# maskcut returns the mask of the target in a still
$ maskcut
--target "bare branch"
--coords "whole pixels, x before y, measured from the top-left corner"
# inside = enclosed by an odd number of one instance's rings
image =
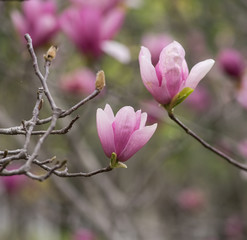
[[[205,141],[190,129],[185,125],[178,119],[176,117],[171,110],[170,112],[168,112],[169,117],[183,129],[184,131],[195,139],[202,145],[206,148],[213,152],[232,165],[242,170],[247,171],[247,165],[240,163],[226,154],[215,148]]]
[[[35,180],[41,181],[41,182],[45,180],[51,176],[54,171],[56,171],[56,170],[61,168],[65,165],[67,161],[62,161],[64,162],[59,163],[58,162],[55,166],[51,167],[49,171],[44,175],[38,176],[30,172],[26,172],[26,174],[25,175]]]

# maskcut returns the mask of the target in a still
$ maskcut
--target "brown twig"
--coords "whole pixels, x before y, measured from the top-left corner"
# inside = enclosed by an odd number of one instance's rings
[[[202,145],[206,148],[213,152],[232,165],[242,170],[247,171],[247,166],[244,164],[242,164],[237,161],[221,151],[212,146],[208,143],[205,141],[190,129],[185,125],[178,119],[176,117],[171,110],[168,114],[170,118],[171,119],[183,129],[184,131],[195,139]]]

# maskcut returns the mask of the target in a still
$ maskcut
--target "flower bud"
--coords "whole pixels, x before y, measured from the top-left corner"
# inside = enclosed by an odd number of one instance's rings
[[[103,70],[101,70],[97,73],[96,77],[95,88],[100,91],[105,87],[105,75]]]

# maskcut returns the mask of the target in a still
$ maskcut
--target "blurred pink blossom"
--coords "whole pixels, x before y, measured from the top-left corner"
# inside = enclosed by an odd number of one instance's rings
[[[71,240],[95,240],[95,238],[94,234],[90,231],[86,229],[81,229],[77,231],[74,235]]]
[[[143,110],[143,111],[147,112],[147,123],[149,124],[160,123],[164,121],[166,115],[164,110],[157,102],[153,100],[148,100],[150,101],[144,101],[141,103],[141,107]]]
[[[143,46],[144,46],[149,49],[150,52],[152,57],[152,62],[155,66],[158,63],[160,54],[163,48],[165,47],[173,41],[171,37],[169,35],[165,34],[153,34],[149,33],[145,35],[144,35],[141,42]]]
[[[87,95],[93,92],[95,88],[96,74],[89,69],[87,68],[82,68],[84,69],[77,70],[62,77],[61,82],[61,88],[66,92],[68,92],[72,94],[76,94],[80,95],[82,94]]]
[[[229,48],[223,50],[219,53],[218,60],[220,66],[223,72],[232,77],[234,77],[237,79],[239,79],[242,75],[244,71],[245,67],[245,62],[243,57],[241,53],[235,49],[231,49]]]
[[[225,234],[228,238],[227,239],[237,240],[238,239],[243,239],[244,228],[244,224],[240,217],[235,215],[233,215],[226,219],[225,226]]]
[[[159,61],[155,68],[152,64],[150,51],[146,47],[142,47],[139,55],[139,59],[141,75],[144,84],[148,91],[152,94],[156,101],[164,105],[169,104],[176,95],[185,88],[195,89],[197,85],[203,77],[207,74],[214,64],[214,60],[210,59],[200,62],[193,67],[189,74],[189,72],[185,58],[185,52],[182,46],[177,42],[175,41],[168,45],[161,51]]]
[[[177,197],[177,202],[180,208],[184,210],[197,210],[205,206],[205,197],[204,193],[201,190],[197,189],[190,188],[182,190]]]
[[[5,189],[7,192],[7,193],[11,195],[12,194],[16,193],[23,185],[25,181],[25,177],[22,175],[14,175],[12,176],[5,176],[1,177],[3,185],[4,185]]]
[[[99,137],[104,151],[107,157],[111,157],[112,153],[116,153],[117,159],[121,162],[127,161],[131,157],[138,151],[147,143],[154,133],[157,127],[157,123],[150,126],[145,126],[147,118],[147,113],[141,113],[141,109],[135,112],[133,108],[129,106],[126,106],[120,109],[114,117],[114,115],[110,105],[107,104],[104,109],[97,108],[97,128]]]
[[[10,195],[17,193],[26,183],[27,181],[26,177],[23,175],[14,175],[12,176],[3,176],[1,177],[2,183],[7,193]],[[13,170],[17,168],[19,166],[13,165],[15,166],[11,165],[11,166],[6,168],[9,170]]]
[[[185,102],[189,105],[189,107],[198,112],[198,113],[203,112],[209,109],[209,108],[211,104],[211,98],[210,94],[207,89],[201,86],[198,86],[196,91],[195,91],[191,94],[189,98],[187,98]]]
[[[97,58],[102,55],[103,51],[104,51],[116,58],[120,55],[120,62],[122,59],[125,53],[123,61],[128,61],[130,57],[127,47],[124,48],[120,43],[116,45],[111,41],[110,41],[121,27],[123,23],[125,15],[125,10],[121,7],[117,7],[113,8],[105,13],[99,8],[91,6],[83,6],[81,7],[70,7],[69,9],[65,10],[60,19],[61,28],[68,36],[74,43],[80,51],[90,58]],[[114,53],[112,53],[112,49],[114,49]]]
[[[56,15],[56,6],[55,1],[51,0],[44,0],[46,1],[38,0],[31,0],[22,2],[22,8],[23,14],[18,11],[14,11],[10,14],[14,25],[24,43],[24,34],[29,33],[32,39],[34,47],[38,47],[48,42],[54,35],[58,29],[58,23]]]
[[[125,0],[70,0],[72,3],[77,4],[80,6],[90,6],[95,8],[99,8],[104,11],[110,10],[111,9],[119,4]]]

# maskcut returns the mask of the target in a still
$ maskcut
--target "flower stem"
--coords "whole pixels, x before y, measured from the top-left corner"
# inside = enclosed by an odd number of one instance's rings
[[[221,157],[221,158],[225,160],[232,165],[242,170],[247,171],[247,165],[240,163],[231,157],[219,150],[212,146],[208,143],[205,141],[190,129],[177,118],[176,117],[173,112],[172,110],[167,112],[169,113],[168,114],[171,120],[172,120],[182,128],[185,132],[191,136],[207,149]]]

